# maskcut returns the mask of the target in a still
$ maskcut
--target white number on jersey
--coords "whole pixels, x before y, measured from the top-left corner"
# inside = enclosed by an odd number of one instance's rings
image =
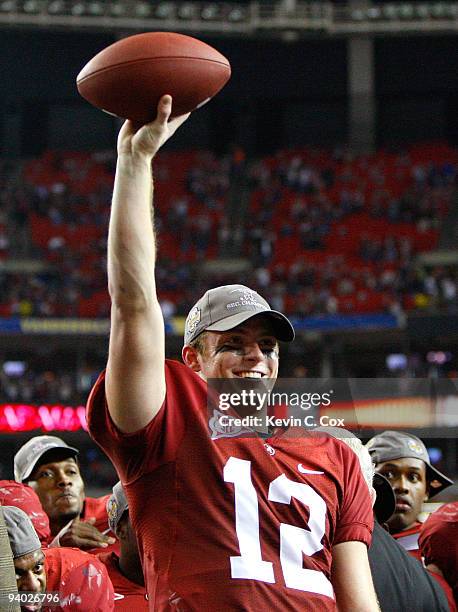
[[[334,598],[332,584],[321,571],[303,568],[303,554],[311,556],[323,548],[321,541],[325,532],[326,505],[322,497],[307,484],[293,481],[282,474],[269,484],[268,499],[273,502],[287,504],[291,504],[291,498],[297,499],[309,508],[310,516],[308,526],[311,531],[284,523],[280,523],[280,560],[285,583],[287,587],[328,596]],[[225,482],[234,484],[235,512],[235,526],[241,555],[230,558],[232,578],[241,578],[258,580],[269,583],[275,582],[272,562],[263,560],[261,552],[258,497],[251,478],[251,461],[230,457],[225,465],[223,474]]]

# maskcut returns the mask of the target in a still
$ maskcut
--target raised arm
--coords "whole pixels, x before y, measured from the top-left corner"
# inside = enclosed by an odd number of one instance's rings
[[[151,170],[151,162],[158,150],[186,119],[188,114],[168,121],[171,111],[172,100],[170,96],[163,96],[159,102],[155,121],[138,129],[129,121],[125,122],[118,136],[118,157],[108,237],[108,282],[112,305],[109,353],[106,376],[106,394],[110,415],[117,426],[124,432],[133,432],[145,426],[158,412],[163,402],[165,394],[164,361],[165,357],[164,336],[164,323],[156,292],[155,275],[156,245],[154,231],[153,208],[153,184]]]

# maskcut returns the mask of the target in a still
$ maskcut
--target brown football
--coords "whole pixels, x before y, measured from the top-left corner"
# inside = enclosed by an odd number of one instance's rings
[[[102,50],[89,61],[77,76],[77,85],[79,93],[93,105],[111,114],[143,124],[153,120],[156,114],[157,102],[162,95],[169,94],[173,97],[172,116],[177,116],[191,111],[201,106],[211,98],[226,84],[231,74],[231,68],[228,60],[216,50],[202,41],[186,35],[170,32],[151,32],[131,36],[120,40]]]

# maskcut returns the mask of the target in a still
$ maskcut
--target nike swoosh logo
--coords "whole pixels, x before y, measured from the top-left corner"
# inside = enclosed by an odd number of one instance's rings
[[[304,468],[300,462],[297,467],[298,471],[304,474],[324,474],[324,472],[323,471],[319,471],[311,470]]]

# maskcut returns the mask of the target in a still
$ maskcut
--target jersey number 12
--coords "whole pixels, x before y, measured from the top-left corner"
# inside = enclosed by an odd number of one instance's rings
[[[326,503],[315,490],[305,483],[292,481],[282,474],[269,484],[268,499],[274,503],[291,504],[292,497],[309,507],[310,516],[308,526],[310,531],[296,526],[280,523],[280,561],[286,586],[303,591],[334,597],[332,585],[322,572],[303,568],[303,554],[310,556],[324,548],[321,542],[325,532]],[[234,485],[235,508],[235,526],[241,555],[230,557],[231,571],[232,578],[252,579],[270,583],[275,583],[273,563],[263,560],[261,553],[258,498],[251,476],[251,461],[230,457],[224,468],[224,481]]]

